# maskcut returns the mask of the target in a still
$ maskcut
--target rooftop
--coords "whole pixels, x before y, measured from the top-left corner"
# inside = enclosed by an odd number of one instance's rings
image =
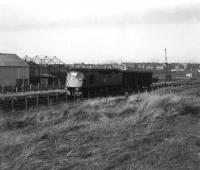
[[[19,66],[24,67],[28,67],[29,65],[23,60],[15,54],[1,53],[0,54],[0,64],[1,68],[2,66],[17,67],[21,67]]]

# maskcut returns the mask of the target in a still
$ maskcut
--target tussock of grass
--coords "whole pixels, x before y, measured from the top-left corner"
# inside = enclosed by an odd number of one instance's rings
[[[200,169],[200,104],[200,98],[194,98],[194,91],[191,93],[187,92],[169,95],[147,94],[133,95],[127,99],[123,97],[114,97],[93,99],[86,101],[81,101],[77,103],[61,105],[32,112],[22,112],[17,115],[12,113],[8,115],[0,113],[0,169],[4,170],[9,169],[20,169],[18,170],[34,169],[118,169],[155,170],[182,169]],[[199,93],[199,88],[195,90]]]

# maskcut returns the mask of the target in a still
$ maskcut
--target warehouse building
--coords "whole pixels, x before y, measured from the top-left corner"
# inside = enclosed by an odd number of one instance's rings
[[[29,84],[29,65],[15,54],[0,53],[0,86],[19,86],[23,84],[25,85]]]

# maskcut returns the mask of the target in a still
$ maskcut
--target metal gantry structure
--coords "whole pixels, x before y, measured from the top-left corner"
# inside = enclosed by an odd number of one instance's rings
[[[61,60],[58,57],[54,56],[38,55],[34,57],[30,57],[26,55],[24,58],[24,62],[25,61],[29,64],[30,68],[30,82],[32,82],[34,84],[38,83],[42,80],[40,79],[48,79],[48,85],[50,82],[50,84],[62,81],[64,84],[64,82],[66,75],[67,69],[67,65]]]
[[[32,62],[39,65],[66,65],[63,61],[58,58],[59,57],[54,56],[38,55],[34,57],[30,57],[26,55],[24,58],[24,60],[28,62]]]

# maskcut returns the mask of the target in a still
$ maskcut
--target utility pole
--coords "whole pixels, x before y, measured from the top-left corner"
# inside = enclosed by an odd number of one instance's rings
[[[168,66],[167,53],[167,49],[165,47],[165,81],[169,80],[168,79]]]
[[[169,63],[167,61],[167,49],[165,47],[165,64]]]

